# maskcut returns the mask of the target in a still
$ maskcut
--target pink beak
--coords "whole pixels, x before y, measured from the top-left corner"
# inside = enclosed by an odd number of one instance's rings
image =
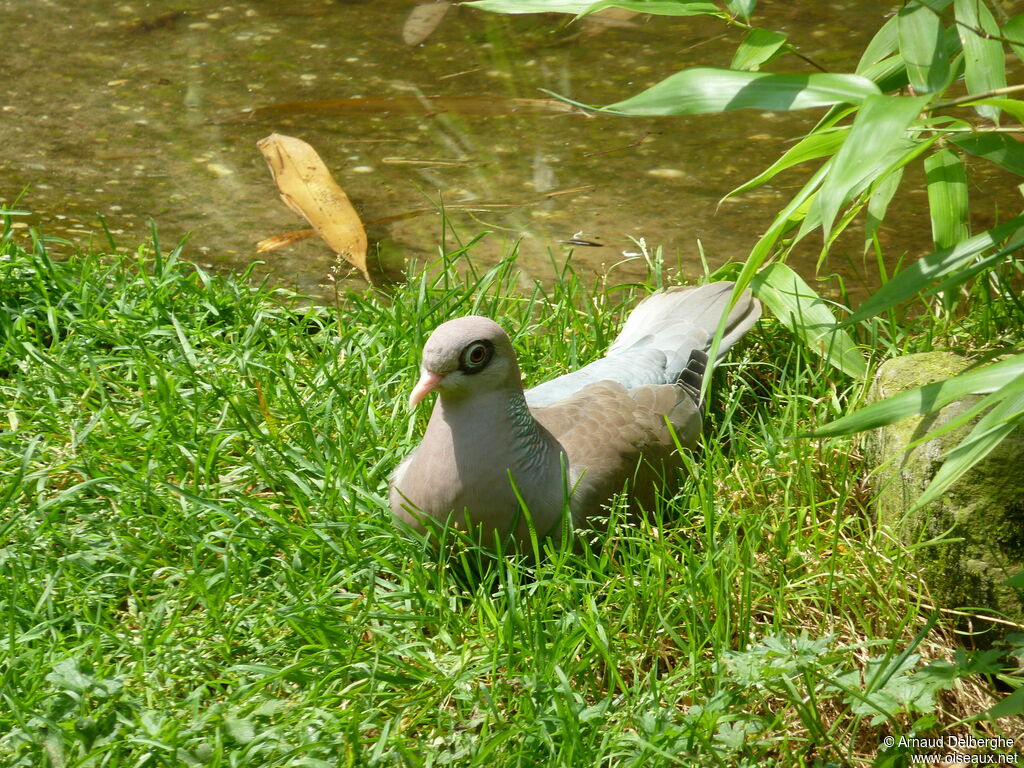
[[[414,408],[431,392],[435,390],[440,383],[445,377],[445,375],[436,373],[425,369],[410,395],[409,402],[410,408]]]

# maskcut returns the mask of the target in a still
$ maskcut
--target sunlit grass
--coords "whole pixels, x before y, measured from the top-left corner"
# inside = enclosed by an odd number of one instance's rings
[[[951,640],[909,567],[905,547],[873,523],[855,442],[791,440],[792,436],[837,415],[860,390],[808,354],[769,318],[747,337],[717,376],[705,442],[681,491],[638,526],[615,520],[600,545],[580,555],[561,547],[535,565],[511,560],[486,563],[473,578],[396,532],[385,504],[387,476],[422,432],[424,414],[412,418],[405,405],[424,338],[441,321],[471,311],[491,315],[510,329],[530,382],[594,358],[613,337],[627,289],[586,286],[567,267],[553,286],[522,291],[511,259],[484,273],[473,272],[463,252],[390,294],[343,295],[335,308],[316,307],[286,294],[205,273],[171,253],[50,261],[41,242],[28,253],[7,240],[0,261],[0,594],[4,606],[0,658],[0,763],[6,766],[689,765],[854,764],[870,760],[887,734],[937,733],[991,705],[991,677],[953,671],[942,680],[927,660],[951,656]],[[962,322],[935,321],[914,335],[892,334],[889,345],[913,349],[915,338],[972,333]],[[1003,301],[983,317],[989,340],[1020,323],[1020,306]],[[1013,722],[978,727],[1012,735]]]

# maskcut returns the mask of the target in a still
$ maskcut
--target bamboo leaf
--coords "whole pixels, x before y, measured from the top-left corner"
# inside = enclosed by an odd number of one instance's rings
[[[844,321],[844,325],[856,323],[887,310],[918,294],[931,283],[967,266],[977,257],[992,248],[998,248],[1001,243],[1024,230],[1024,215],[1020,215],[987,231],[955,245],[932,253],[918,260],[897,274],[871,297],[850,317]],[[1002,255],[1019,250],[1020,245],[1012,239],[1008,246],[998,250]]]
[[[786,42],[787,38],[785,34],[760,28],[752,28],[738,47],[729,67],[734,70],[742,70],[757,71],[761,65],[775,58]]]
[[[756,5],[756,0],[727,0],[727,6],[734,15],[742,16],[744,20],[748,20],[753,12]]]
[[[865,67],[859,74],[875,82],[881,92],[890,93],[898,91],[910,85],[905,63],[900,55],[896,54],[874,64]]]
[[[765,234],[760,237],[745,262],[737,282],[746,285],[771,254],[781,236],[791,229],[804,218],[807,207],[827,174],[828,163],[819,168],[815,173],[772,222]]]
[[[478,8],[482,10],[510,14],[547,13],[564,13],[576,15],[584,13],[594,4],[592,0],[474,0],[470,2],[462,2],[463,6]]]
[[[763,184],[771,179],[784,170],[807,161],[834,154],[841,146],[848,133],[848,128],[837,129],[813,133],[807,136],[791,148],[780,158],[767,169],[728,193],[723,197],[722,201]]]
[[[721,17],[726,15],[712,2],[672,2],[668,0],[651,0],[647,2],[640,0],[603,0],[599,3],[592,0],[473,0],[462,5],[493,12],[512,14],[541,13],[563,13],[581,16],[609,7],[616,7],[648,14],[676,16],[712,15]]]
[[[968,224],[968,199],[967,176],[964,166],[957,154],[950,149],[941,149],[924,160],[933,238],[936,250],[951,247],[970,236]]]
[[[893,15],[881,28],[866,48],[856,68],[856,73],[874,81],[883,92],[890,93],[898,90],[909,84],[909,77],[906,63],[899,51],[899,15]],[[956,34],[956,30],[951,27],[944,31],[941,46],[951,56],[955,55],[960,49],[959,39]],[[946,7],[951,0],[936,2],[929,0],[927,4],[939,10],[938,6]],[[952,72],[951,78],[956,75]]]
[[[835,157],[828,175],[818,195],[818,204],[826,240],[839,209],[852,198],[854,191],[890,163],[889,152],[906,138],[906,130],[927,101],[928,97],[893,97],[875,94],[866,99],[855,119],[849,135]]]
[[[969,153],[983,158],[1014,174],[1024,176],[1024,144],[1008,134],[991,132],[980,132],[954,137],[950,140]]]
[[[965,82],[970,93],[982,93],[1006,86],[1005,61],[1002,45],[998,38],[999,28],[987,7],[979,0],[953,0],[958,33],[964,50]],[[990,105],[980,105],[975,108],[980,116],[995,121],[999,119],[999,109]]]
[[[877,86],[865,78],[855,75],[812,74],[808,75],[757,73],[711,68],[694,68],[679,72],[635,96],[605,107],[605,111],[631,115],[671,115],[721,112],[747,108],[766,110],[795,110],[844,103],[858,104],[879,93]]]
[[[798,274],[785,264],[774,262],[756,275],[751,282],[751,289],[772,311],[781,322],[799,336],[811,350],[851,377],[861,379],[866,375],[867,367],[864,358],[849,335],[838,327],[838,322],[828,305]]]
[[[983,257],[977,257],[967,266],[962,267],[951,272],[943,279],[922,290],[919,297],[924,298],[934,295],[950,295],[951,291],[972,280],[979,274],[988,270],[1004,259],[1011,249],[1006,248]],[[1023,229],[1019,236],[1024,234]]]
[[[588,8],[578,15],[583,16],[608,8],[619,8],[646,14],[683,17],[705,15],[715,16],[721,18],[725,16],[717,5],[710,2],[684,2],[669,0],[600,0],[596,2],[592,2]]]
[[[922,507],[940,496],[968,471],[998,446],[1000,442],[1020,424],[1024,422],[1024,377],[1019,377],[986,397],[984,401],[992,404],[990,409],[978,422],[969,434],[954,448],[947,455],[942,465],[920,497],[914,503],[914,508]]]
[[[870,188],[876,187],[880,182],[893,173],[898,173],[926,151],[943,136],[937,132],[922,140],[919,135],[912,138],[902,138],[897,140],[884,155],[876,159],[877,171],[864,177],[849,190],[846,196],[849,201],[855,201],[847,210],[836,226],[825,233],[825,242],[829,247],[866,204],[860,195]],[[794,241],[798,241],[824,221],[821,205],[822,201],[816,198],[806,212],[806,216]]]
[[[868,201],[865,223],[865,251],[869,247],[883,222],[889,205],[902,180],[904,169],[900,168],[886,175],[875,184]]]
[[[1020,14],[1011,18],[1002,28],[1002,34],[1009,42],[1010,47],[1021,61],[1024,61],[1024,14]]]
[[[808,437],[830,437],[847,435],[888,425],[911,416],[934,412],[953,401],[971,394],[989,394],[1024,376],[1024,353],[1002,361],[988,365],[952,378],[918,387],[874,403],[822,426],[801,436]]]
[[[1015,119],[1024,124],[1024,101],[1007,98],[986,98],[964,104],[964,106],[990,105],[1008,113]]]
[[[918,2],[911,2],[899,11],[897,15],[899,50],[906,65],[910,82],[916,92],[921,94],[941,91],[948,85],[950,77],[949,52],[945,50],[941,17],[931,8]]]
[[[867,76],[865,71],[887,58],[897,51],[899,38],[898,29],[898,17],[892,16],[879,30],[874,36],[865,49],[855,70],[857,74]]]

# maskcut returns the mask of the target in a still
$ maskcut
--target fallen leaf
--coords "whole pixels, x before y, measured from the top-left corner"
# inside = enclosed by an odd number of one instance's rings
[[[304,240],[317,234],[316,229],[301,229],[286,232],[263,239],[257,243],[257,252],[261,253],[279,249]]]
[[[416,5],[409,14],[405,21],[402,31],[403,42],[410,46],[418,45],[428,38],[437,28],[451,7],[451,2],[431,2]]]
[[[300,139],[279,134],[272,134],[256,143],[269,166],[282,200],[296,213],[306,219],[333,250],[360,271],[367,281],[371,282],[366,265],[367,239],[362,222],[342,188],[335,182],[323,161],[312,147]]]

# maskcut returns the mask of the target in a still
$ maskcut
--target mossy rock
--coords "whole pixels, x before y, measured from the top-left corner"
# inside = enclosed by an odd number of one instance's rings
[[[1024,429],[1018,428],[939,499],[912,513],[907,512],[941,467],[944,454],[961,440],[976,423],[977,418],[907,452],[907,445],[949,422],[979,402],[980,396],[968,396],[924,417],[913,417],[873,432],[868,442],[868,460],[876,470],[877,510],[880,523],[892,527],[908,545],[942,537],[944,541],[915,549],[915,561],[933,597],[941,607],[973,609],[1000,615],[1024,625],[1024,590],[1002,584],[1024,568]],[[892,359],[881,365],[869,396],[872,402],[961,373],[972,363],[959,355],[946,352],[929,352]],[[997,626],[992,626],[989,641],[1005,633]],[[989,629],[973,621],[973,630]]]

